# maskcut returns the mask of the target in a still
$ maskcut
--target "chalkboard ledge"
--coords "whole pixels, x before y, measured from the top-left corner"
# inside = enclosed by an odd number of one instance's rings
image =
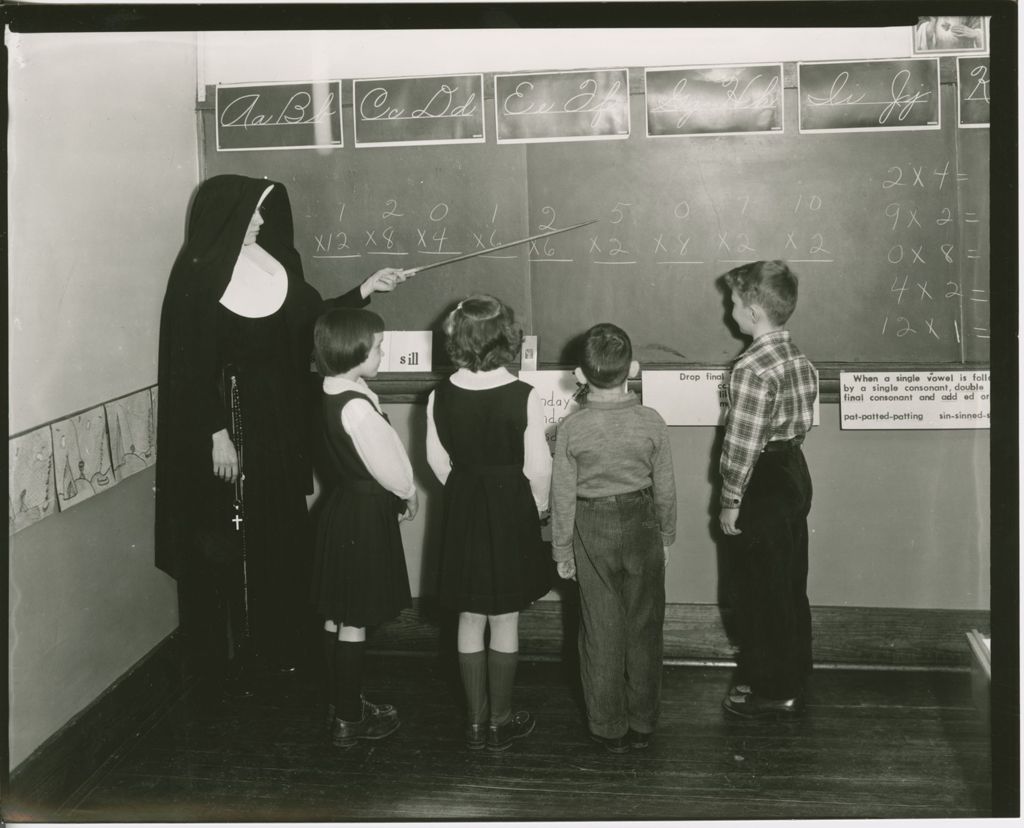
[[[989,363],[814,363],[819,373],[820,403],[839,403],[839,377],[842,372],[860,371],[864,372],[913,371],[989,370]],[[431,390],[451,373],[451,369],[420,373],[383,373],[368,382],[383,403],[425,403]],[[686,363],[682,364],[663,364],[647,366],[649,370],[716,370],[729,367],[721,364]],[[540,370],[570,370],[576,366],[556,364],[540,364]],[[630,389],[639,392],[641,384],[639,379],[630,382]],[[518,368],[512,367],[513,374],[517,372]]]

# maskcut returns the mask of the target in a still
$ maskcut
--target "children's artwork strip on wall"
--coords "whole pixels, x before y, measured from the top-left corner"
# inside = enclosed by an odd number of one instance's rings
[[[110,443],[112,465],[115,478],[119,481],[154,464],[156,459],[155,446],[155,425],[153,400],[149,388],[105,404],[107,426]]]
[[[58,504],[62,510],[85,500],[115,484],[116,480],[113,473],[104,407],[99,406],[91,410],[51,425],[53,440]]]
[[[57,512],[57,503],[54,479],[53,444],[49,426],[45,426],[9,439],[9,536]]]
[[[119,480],[156,464],[156,444],[157,386],[154,385],[9,437],[9,535],[115,485]]]

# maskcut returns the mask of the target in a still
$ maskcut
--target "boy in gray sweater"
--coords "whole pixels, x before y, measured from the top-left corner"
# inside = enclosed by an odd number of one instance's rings
[[[604,323],[592,327],[584,336],[581,365],[576,369],[577,380],[590,388],[580,410],[569,415],[558,425],[551,489],[552,553],[561,578],[578,580],[580,597],[579,658],[591,738],[614,754],[647,747],[659,714],[665,601],[665,567],[669,548],[675,541],[676,505],[675,483],[667,428],[661,416],[628,390],[628,378],[640,372],[627,334],[615,325]]]

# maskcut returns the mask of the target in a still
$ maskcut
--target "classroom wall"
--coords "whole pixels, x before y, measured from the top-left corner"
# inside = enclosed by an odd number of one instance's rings
[[[9,154],[9,434],[29,429],[156,382],[159,308],[171,263],[182,242],[186,204],[198,180],[195,117],[195,34],[141,35],[69,34],[8,35],[10,107]],[[25,529],[9,539],[9,744],[12,769],[178,626],[175,582],[153,567],[153,469],[148,469],[88,500]]]

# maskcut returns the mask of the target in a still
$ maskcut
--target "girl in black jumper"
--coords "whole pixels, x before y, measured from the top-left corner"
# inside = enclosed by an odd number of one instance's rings
[[[318,318],[314,332],[315,357],[318,370],[323,376],[324,451],[331,480],[326,481],[325,490],[333,486],[320,516],[315,551],[313,598],[318,611],[324,619],[331,738],[336,747],[349,748],[364,739],[382,739],[400,726],[397,712],[391,704],[375,704],[362,697],[362,666],[367,626],[390,620],[411,604],[407,570],[398,522],[414,518],[418,510],[418,497],[407,452],[364,379],[376,376],[382,357],[383,319],[366,309],[335,309]]]
[[[503,750],[532,731],[535,722],[529,711],[512,712],[511,699],[518,652],[518,612],[549,591],[554,568],[541,540],[539,514],[548,508],[551,459],[544,432],[544,417],[539,394],[529,385],[516,379],[504,366],[516,359],[522,338],[511,309],[492,296],[478,295],[465,298],[446,319],[447,349],[458,370],[429,396],[428,409],[427,461],[445,487],[439,595],[441,606],[459,611],[458,644],[460,671],[467,700],[466,745],[471,749]],[[490,647],[485,650],[485,631],[490,627]]]

